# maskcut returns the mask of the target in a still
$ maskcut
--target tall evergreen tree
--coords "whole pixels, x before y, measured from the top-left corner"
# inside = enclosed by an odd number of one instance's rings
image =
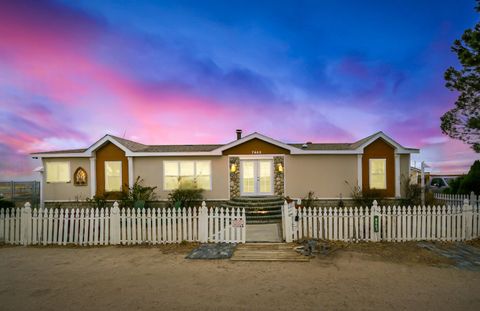
[[[445,73],[446,87],[453,91],[458,91],[460,94],[455,103],[455,107],[444,114],[441,118],[441,126],[442,132],[455,139],[459,139],[471,145],[475,152],[480,153],[480,23],[477,23],[473,29],[467,29],[459,40],[455,40],[451,50],[456,53],[462,68],[458,70],[452,67],[448,68]],[[476,12],[480,12],[480,0],[477,0]]]

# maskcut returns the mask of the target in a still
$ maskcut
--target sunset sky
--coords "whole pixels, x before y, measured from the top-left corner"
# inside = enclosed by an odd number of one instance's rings
[[[478,21],[474,1],[196,1],[104,1],[0,1],[0,180],[32,179],[32,169],[39,165],[29,157],[29,152],[87,147],[107,133],[149,144],[225,143],[235,139],[235,129],[240,128],[247,134],[255,131],[285,142],[351,142],[381,130],[405,146],[423,149],[415,160],[426,160],[434,172],[451,173],[465,172],[479,155],[460,142],[448,139],[440,130],[440,116],[452,107],[457,95],[444,87],[443,73],[448,66],[458,66],[456,55],[449,50],[454,40]]]

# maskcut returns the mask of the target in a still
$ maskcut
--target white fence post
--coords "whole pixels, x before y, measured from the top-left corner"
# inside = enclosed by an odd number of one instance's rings
[[[31,238],[32,232],[31,234],[32,214],[31,205],[28,201],[24,206],[21,211],[21,218],[20,222],[21,228],[21,241],[20,241],[22,245],[27,245],[31,244]]]
[[[110,244],[114,245],[118,245],[120,242],[120,211],[118,202],[115,201],[110,211]]]
[[[293,241],[292,236],[292,220],[291,222],[292,213],[290,213],[290,206],[285,199],[283,207],[283,213],[284,237],[286,242],[289,243]]]
[[[465,240],[471,240],[472,238],[472,207],[469,203],[469,199],[464,199],[463,210],[463,221],[465,233]]]
[[[376,200],[374,200],[371,208],[370,215],[371,220],[370,225],[370,234],[371,240],[372,242],[376,242],[380,241],[380,209]]]
[[[203,201],[200,209],[198,219],[199,235],[199,239],[201,243],[207,243],[208,241],[208,209],[207,209],[205,201]]]
[[[477,204],[476,196],[474,192],[475,191],[471,191],[470,196],[470,206],[473,208],[475,208]]]

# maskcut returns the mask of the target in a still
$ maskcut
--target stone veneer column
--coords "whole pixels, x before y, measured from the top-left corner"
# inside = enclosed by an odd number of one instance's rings
[[[230,185],[230,199],[235,198],[240,196],[240,161],[239,157],[230,157],[229,162]],[[233,164],[237,167],[236,168],[235,172],[230,171]]]
[[[284,161],[284,157],[282,156],[275,156],[274,159],[274,193],[275,195],[284,196],[284,168],[285,170]],[[279,165],[280,163],[283,169],[280,173],[279,169]]]

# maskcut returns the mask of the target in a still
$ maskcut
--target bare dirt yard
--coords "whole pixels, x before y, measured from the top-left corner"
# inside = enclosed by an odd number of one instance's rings
[[[449,261],[413,244],[348,245],[332,245],[334,251],[326,256],[320,255],[308,262],[234,262],[227,260],[185,260],[185,256],[193,246],[72,248],[48,247],[0,247],[0,310],[182,310],[186,309],[205,310],[480,310],[480,272],[457,269]]]

